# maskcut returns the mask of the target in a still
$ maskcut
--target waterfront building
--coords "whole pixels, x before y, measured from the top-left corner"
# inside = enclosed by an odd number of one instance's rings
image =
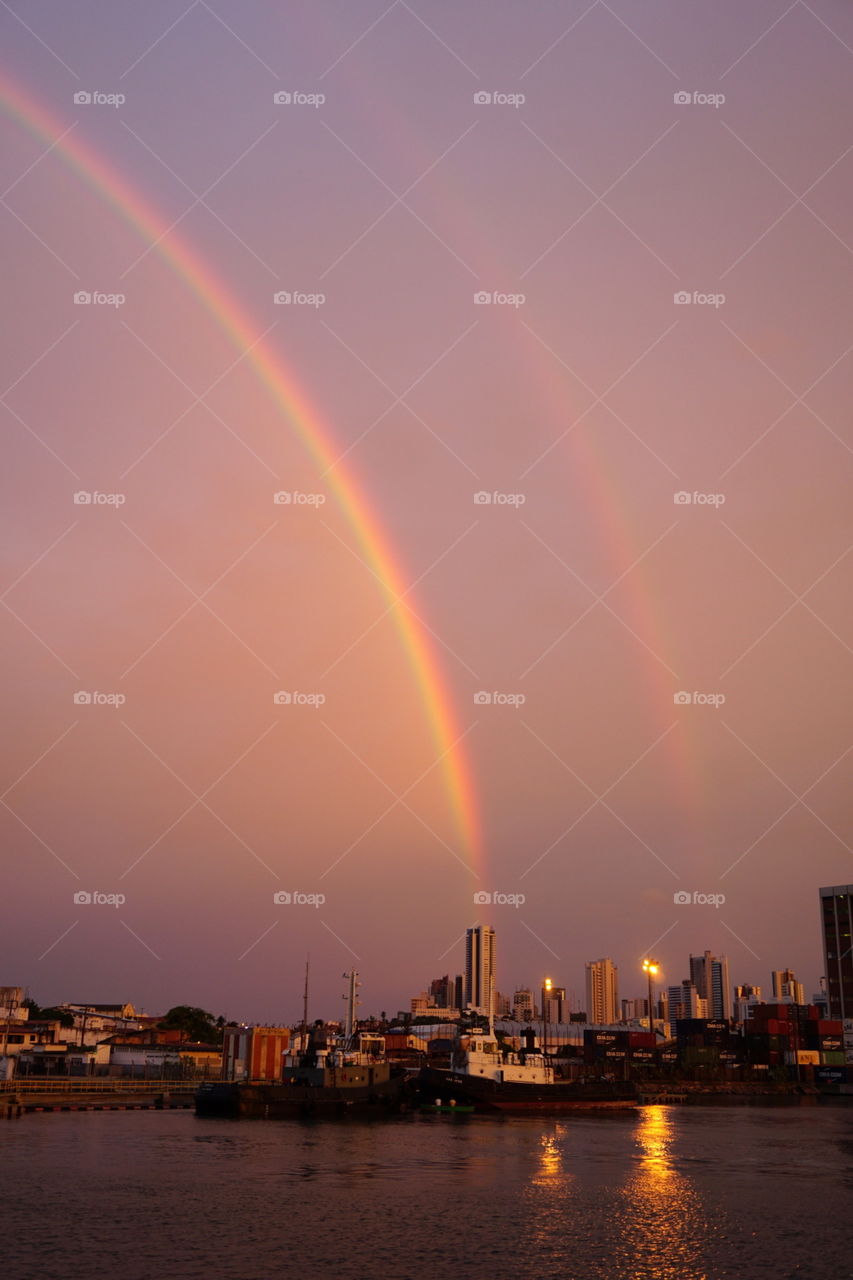
[[[699,997],[707,1003],[709,1017],[730,1020],[732,1016],[732,1004],[728,960],[726,956],[716,957],[707,949],[702,956],[689,956],[690,980],[695,987]],[[684,1014],[680,1016],[690,1017],[703,1015]]]
[[[525,988],[515,990],[513,997],[513,1016],[516,1021],[532,1021],[536,1016],[536,1010],[532,990]]]
[[[694,983],[689,979],[685,979],[678,985],[671,985],[667,990],[667,1018],[671,1022],[681,1019],[706,1019],[710,1016],[709,1009],[709,1002],[700,995]]]
[[[288,1051],[290,1043],[290,1030],[286,1027],[231,1025],[224,1028],[221,1056],[221,1077],[225,1080],[282,1080],[283,1055]]]
[[[734,986],[734,1020],[739,1023],[745,1023],[752,1015],[752,1011],[757,1004],[761,1003],[762,997],[761,987],[753,984],[743,984]]]
[[[494,1016],[495,979],[495,932],[492,927],[478,925],[466,930],[465,1006],[487,1016]]]
[[[586,963],[586,1010],[589,1024],[607,1024],[616,1023],[619,1015],[618,982],[618,968],[609,957]]]
[[[853,884],[820,888],[821,920],[830,1019],[853,1019]]]
[[[443,977],[432,980],[429,991],[431,1005],[438,1008],[447,1009],[454,1009],[459,1007],[456,1000],[456,980],[445,974]]]
[[[792,1003],[801,1005],[805,1003],[804,987],[802,983],[797,981],[794,972],[789,969],[771,972],[773,998],[780,1003]]]
[[[555,986],[547,979],[542,988],[541,995],[542,1021],[551,1024],[560,1024],[567,1020],[566,995],[565,988]]]
[[[649,1003],[647,998],[638,998],[634,999],[621,999],[621,1021],[625,1023],[648,1021],[649,1013]]]

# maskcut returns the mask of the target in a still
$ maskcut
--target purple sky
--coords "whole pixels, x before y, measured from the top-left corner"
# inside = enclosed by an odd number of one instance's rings
[[[316,1013],[338,1014],[343,968],[360,969],[365,1011],[398,1010],[433,977],[462,968],[464,928],[478,918],[498,929],[500,990],[552,978],[582,996],[584,961],[608,954],[619,964],[622,995],[642,994],[641,957],[652,950],[672,983],[686,976],[689,951],[726,952],[733,980],[769,985],[770,969],[793,966],[811,994],[821,972],[817,886],[853,881],[850,751],[853,155],[853,10],[841,0],[470,2],[151,0],[146,5],[14,0],[0,16],[7,69],[193,243],[301,382],[385,528],[436,652],[473,775],[484,846],[468,872],[420,695],[385,602],[322,471],[210,314],[120,212],[14,118],[3,114],[2,217],[8,264],[3,345],[4,704],[0,982],[27,985],[38,1000],[130,1000],[152,1012],[183,1002],[254,1020],[298,1017],[304,954],[311,951]],[[125,294],[124,306],[74,306],[77,289]],[[276,689],[323,693],[322,707],[272,704]],[[274,506],[275,490],[326,494],[324,506]],[[474,906],[475,891],[525,895],[523,905]],[[322,906],[274,904],[275,890],[325,895]],[[322,306],[273,304],[277,290],[325,295]],[[123,706],[73,704],[79,690],[122,694]],[[74,505],[79,490],[123,495],[123,505]],[[122,106],[74,104],[79,91],[125,95]],[[120,907],[73,902],[79,891],[125,895]],[[321,105],[273,103],[275,91],[326,95]],[[722,905],[676,903],[676,893],[725,896]],[[526,700],[476,705],[480,689]],[[515,496],[511,502],[474,503],[476,491]],[[525,300],[476,305],[478,291]]]

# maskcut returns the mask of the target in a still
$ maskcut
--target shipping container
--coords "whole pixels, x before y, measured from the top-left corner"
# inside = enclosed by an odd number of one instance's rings
[[[851,1074],[847,1068],[831,1067],[817,1067],[814,1073],[815,1081],[823,1083],[848,1083]]]
[[[815,1019],[808,1019],[804,1024],[805,1029],[808,1033],[820,1036],[825,1035],[834,1035],[841,1036],[843,1033],[843,1025],[841,1020]]]
[[[785,1060],[793,1065],[806,1066],[816,1066],[820,1065],[821,1055],[817,1050],[802,1050],[795,1051],[790,1051],[785,1054]]]
[[[629,1047],[636,1048],[654,1048],[657,1042],[657,1038],[655,1034],[648,1032],[627,1032],[627,1043]]]

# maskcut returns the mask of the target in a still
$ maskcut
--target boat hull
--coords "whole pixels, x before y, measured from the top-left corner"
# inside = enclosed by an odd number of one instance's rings
[[[419,1078],[418,1085],[423,1100],[435,1102],[439,1097],[446,1106],[452,1098],[458,1103],[471,1105],[480,1112],[534,1113],[577,1111],[582,1112],[607,1112],[631,1110],[639,1104],[636,1095],[630,1087],[610,1086],[597,1087],[567,1082],[548,1084],[529,1084],[521,1082],[502,1082],[425,1067]]]
[[[373,1114],[380,1115],[399,1112],[407,1107],[410,1091],[403,1076],[392,1076],[388,1079],[363,1086],[334,1087],[291,1084],[242,1082],[213,1085],[199,1090],[195,1098],[197,1115],[236,1118],[276,1119],[297,1116],[336,1116],[354,1114]]]

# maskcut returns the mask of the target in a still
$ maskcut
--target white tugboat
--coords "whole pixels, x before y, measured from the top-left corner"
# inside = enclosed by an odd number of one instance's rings
[[[553,1067],[539,1045],[534,1031],[529,1027],[522,1032],[522,1046],[516,1049],[501,1045],[491,1023],[489,1029],[461,1033],[454,1044],[449,1071],[426,1067],[421,1074],[420,1086],[424,1097],[446,1106],[452,1102],[473,1106],[476,1110],[508,1112],[582,1110],[622,1110],[638,1104],[631,1086],[587,1084],[557,1079]]]

